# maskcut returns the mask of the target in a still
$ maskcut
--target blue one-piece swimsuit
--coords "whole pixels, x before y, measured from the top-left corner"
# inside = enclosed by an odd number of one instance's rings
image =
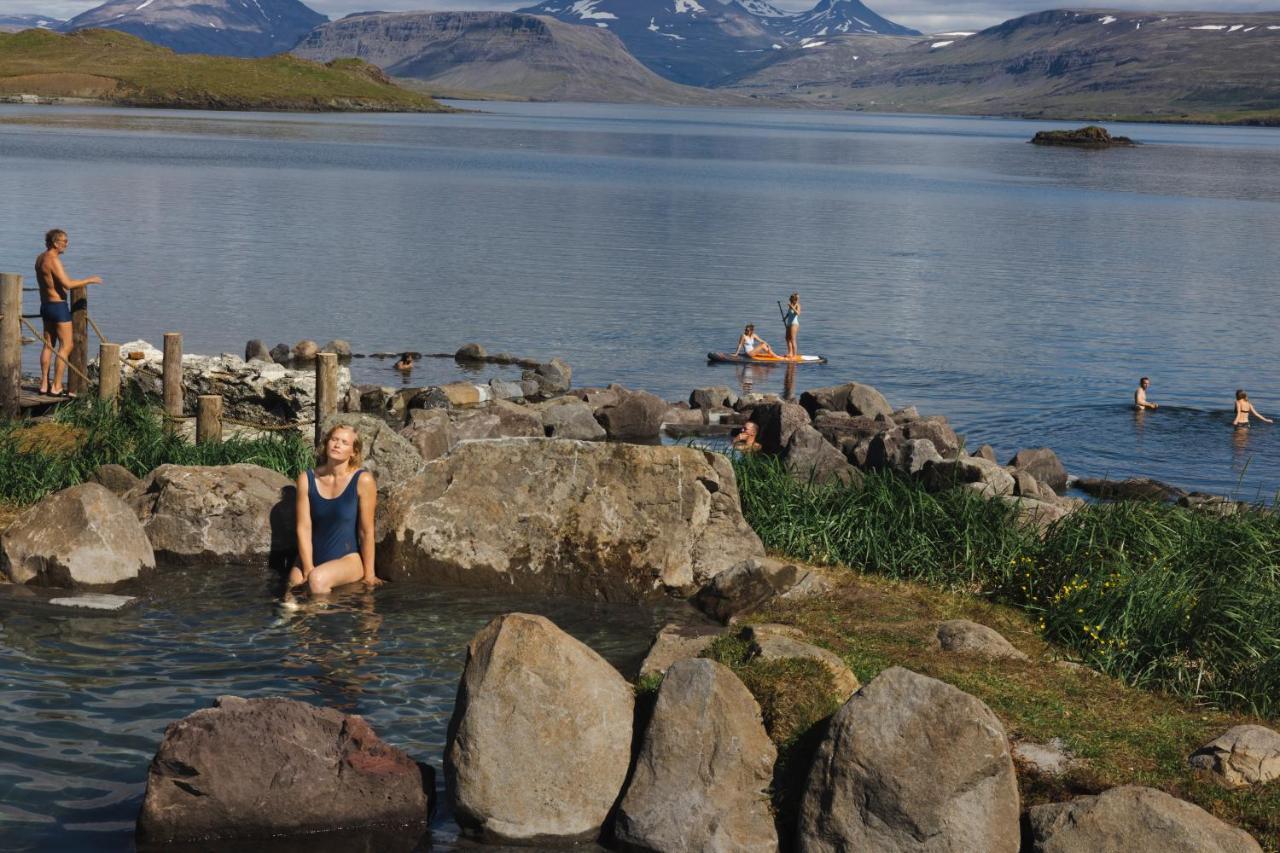
[[[328,499],[320,495],[316,485],[314,469],[307,471],[312,538],[312,561],[315,566],[358,552],[358,532],[359,500],[357,483],[363,470],[359,468],[339,497]]]

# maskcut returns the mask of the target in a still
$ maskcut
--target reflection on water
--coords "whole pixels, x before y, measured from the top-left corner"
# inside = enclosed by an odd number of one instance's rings
[[[385,740],[438,769],[467,641],[493,615],[514,610],[543,614],[633,675],[659,620],[694,617],[683,606],[659,612],[602,603],[476,595],[428,589],[421,585],[389,584],[370,592],[356,587],[323,603],[304,600],[298,611],[283,610],[275,599],[279,579],[266,570],[165,571],[136,586],[145,603],[129,613],[100,617],[58,617],[0,609],[0,717],[0,818],[4,850],[129,850],[150,760],[168,723],[209,705],[219,695],[290,697],[363,715]],[[432,828],[432,843],[447,850],[455,839],[449,815],[441,813]]]

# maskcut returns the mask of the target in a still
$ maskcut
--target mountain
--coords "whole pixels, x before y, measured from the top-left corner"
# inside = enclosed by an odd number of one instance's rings
[[[61,25],[63,21],[53,18],[33,15],[15,16],[0,15],[0,32],[16,32],[32,28],[53,29]]]
[[[329,19],[296,0],[111,0],[72,19],[60,28],[66,33],[95,27],[124,31],[178,52],[247,57],[264,56],[290,50],[304,34]]]
[[[851,109],[1046,117],[1280,121],[1280,13],[1137,13],[1108,10],[1053,10],[1020,17],[975,34],[944,34],[921,40],[891,39],[883,43],[865,37],[841,36],[807,48],[783,51],[774,62],[722,82],[725,88],[760,99]]]
[[[376,65],[392,76],[424,81],[429,92],[490,96],[502,96],[542,100],[636,102],[682,104],[738,103],[739,97],[677,85],[653,73],[631,56],[616,35],[607,29],[566,24],[553,19],[517,13],[488,12],[357,13],[319,27],[307,34],[292,51],[297,56],[321,61],[354,56]]]
[[[569,23],[592,25],[615,33],[633,56],[650,69],[672,81],[690,85],[703,86],[757,64],[782,45],[773,23],[786,18],[756,14],[737,1],[725,3],[716,0],[549,0],[518,11],[523,13],[546,16]],[[778,11],[764,2],[753,2],[753,8],[764,12]]]
[[[868,35],[891,35],[904,36],[921,35],[918,31],[895,23],[875,13],[857,0],[820,0],[817,6],[807,12],[791,15],[778,21],[778,29],[783,35],[796,39],[817,39],[830,36],[853,34]]]

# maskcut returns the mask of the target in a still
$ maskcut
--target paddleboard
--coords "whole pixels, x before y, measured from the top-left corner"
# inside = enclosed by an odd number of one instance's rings
[[[722,352],[710,352],[707,357],[710,363],[720,363],[771,365],[792,364],[824,364],[828,362],[825,357],[814,355],[802,355],[792,358],[781,356],[760,356],[738,355]]]

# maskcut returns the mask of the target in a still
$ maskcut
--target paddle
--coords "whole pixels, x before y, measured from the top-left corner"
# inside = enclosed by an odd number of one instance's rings
[[[776,303],[779,309],[780,313],[785,325],[786,317],[786,313],[783,308],[779,299]]]

